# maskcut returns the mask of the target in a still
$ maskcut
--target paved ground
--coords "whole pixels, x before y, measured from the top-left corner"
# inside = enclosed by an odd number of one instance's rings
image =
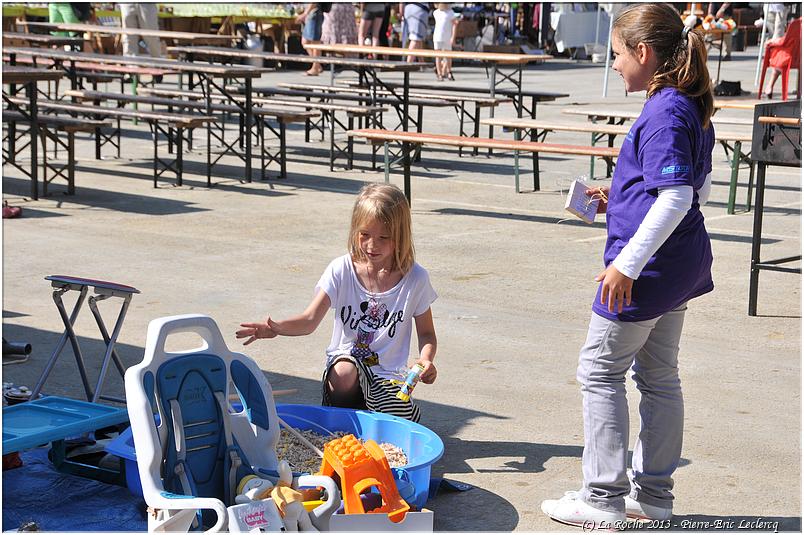
[[[429,270],[439,297],[433,308],[439,341],[437,384],[416,389],[425,424],[442,436],[447,453],[434,467],[433,474],[475,485],[471,492],[442,494],[430,502],[438,530],[541,531],[571,530],[544,517],[539,502],[579,487],[583,438],[579,389],[574,379],[577,354],[584,339],[604,243],[605,227],[565,219],[561,189],[573,178],[588,171],[586,158],[542,158],[543,192],[514,193],[511,155],[458,158],[453,150],[427,149],[413,176],[413,219],[418,260]],[[27,199],[28,185],[13,168],[4,168],[3,198],[24,209],[24,218],[4,221],[3,337],[32,343],[34,350],[28,364],[3,367],[4,380],[33,386],[62,329],[45,276],[60,273],[132,284],[143,292],[134,298],[117,347],[129,365],[141,359],[148,322],[157,317],[185,313],[208,313],[218,322],[232,348],[239,347],[233,333],[240,321],[297,313],[306,305],[316,281],[330,259],[343,253],[353,196],[365,181],[382,181],[382,173],[369,170],[367,146],[358,145],[358,170],[329,172],[326,143],[305,144],[299,127],[290,131],[289,179],[243,184],[241,163],[229,157],[216,172],[216,188],[206,189],[202,153],[189,155],[184,187],[151,187],[151,144],[146,128],[128,125],[123,160],[94,161],[90,143],[81,140],[76,196],[54,195],[34,202]],[[682,465],[676,473],[676,527],[713,527],[715,522],[778,522],[778,529],[801,530],[801,284],[798,275],[762,273],[758,317],[748,317],[747,306],[752,213],[726,214],[729,166],[721,149],[715,152],[713,199],[704,209],[713,244],[715,291],[690,304],[680,356],[686,403],[686,430]],[[318,403],[323,349],[329,340],[331,317],[311,336],[260,342],[247,348],[276,388],[299,388],[287,402]],[[540,118],[562,118],[561,109],[586,103],[639,110],[644,95],[624,96],[621,79],[612,72],[608,98],[602,98],[603,66],[561,61],[526,71],[526,85],[539,90],[569,92],[572,97],[539,107]],[[764,247],[768,258],[799,254],[801,215],[800,170],[776,168],[769,172]],[[68,349],[46,386],[51,393],[81,396],[78,375]],[[753,88],[756,47],[723,64],[722,78]],[[76,325],[88,358],[97,363],[100,338],[86,309]],[[456,118],[450,110],[427,111],[426,131],[457,133]],[[483,69],[459,65],[455,85],[485,85]],[[297,71],[264,75],[261,84],[308,80]],[[555,134],[551,140],[587,144],[586,135]],[[742,174],[738,198],[745,199],[747,173]],[[110,320],[117,311],[111,303],[101,304]],[[636,405],[632,403],[632,437],[637,429]],[[432,72],[421,72],[413,79],[433,81]],[[120,391],[120,382],[114,377],[107,391]],[[751,116],[750,112],[726,111],[722,115]],[[629,379],[629,397],[634,403],[637,395]],[[514,115],[509,106],[496,115]]]

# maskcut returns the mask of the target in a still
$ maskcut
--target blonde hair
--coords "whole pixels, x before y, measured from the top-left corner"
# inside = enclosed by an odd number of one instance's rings
[[[394,246],[392,270],[399,270],[405,275],[411,268],[415,260],[410,209],[407,199],[399,188],[392,184],[366,184],[359,192],[352,213],[350,230],[348,240],[348,251],[353,261],[365,261],[366,257],[360,249],[358,237],[361,229],[369,222],[378,221],[385,225],[388,230],[390,238]]]
[[[648,84],[647,96],[650,97],[662,88],[671,87],[696,100],[702,114],[702,124],[705,129],[709,127],[711,117],[714,112],[712,85],[706,62],[707,55],[703,35],[689,29],[684,36],[684,25],[678,12],[669,4],[655,3],[633,5],[620,12],[614,21],[613,28],[625,46],[633,52],[640,42],[649,46],[657,56],[658,67]]]

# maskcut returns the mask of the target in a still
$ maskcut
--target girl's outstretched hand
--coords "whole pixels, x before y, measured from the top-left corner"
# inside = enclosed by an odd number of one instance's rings
[[[248,338],[242,345],[248,345],[254,341],[261,338],[274,338],[279,334],[278,329],[278,325],[269,316],[265,322],[257,323],[241,323],[240,327],[244,327],[243,329],[236,331],[236,339]]]
[[[602,282],[600,303],[604,305],[608,304],[608,311],[613,313],[616,306],[616,312],[621,313],[624,305],[631,305],[631,293],[634,280],[619,272],[612,263],[607,268],[595,277],[595,281]]]
[[[420,379],[423,383],[428,384],[433,384],[437,377],[437,370],[433,362],[425,359],[421,359],[416,362],[425,368],[420,375]]]
[[[596,213],[606,213],[607,209],[608,195],[609,195],[610,187],[604,186],[602,187],[590,188],[585,191],[585,194],[590,197],[596,196],[601,200],[598,204],[597,211]]]

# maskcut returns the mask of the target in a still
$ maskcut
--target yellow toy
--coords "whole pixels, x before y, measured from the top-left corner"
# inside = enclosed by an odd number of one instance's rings
[[[384,452],[375,441],[369,440],[364,444],[352,434],[327,442],[324,449],[324,456],[319,474],[332,477],[336,472],[340,478],[345,514],[366,513],[360,497],[360,493],[373,486],[379,490],[384,504],[368,513],[386,513],[391,521],[397,523],[403,520],[410,506],[400,497]]]

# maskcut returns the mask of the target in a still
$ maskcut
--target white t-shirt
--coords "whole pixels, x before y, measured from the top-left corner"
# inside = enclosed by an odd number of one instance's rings
[[[315,293],[322,289],[328,295],[335,312],[333,334],[326,352],[326,366],[338,357],[348,355],[364,359],[375,375],[388,379],[403,379],[408,366],[410,343],[415,317],[425,313],[437,296],[431,285],[427,271],[416,262],[395,287],[385,292],[373,294],[365,289],[358,280],[350,254],[333,259],[315,287]]]
[[[453,20],[456,16],[452,9],[444,10],[436,9],[433,14],[435,22],[433,37],[433,42],[451,42],[453,30]]]

